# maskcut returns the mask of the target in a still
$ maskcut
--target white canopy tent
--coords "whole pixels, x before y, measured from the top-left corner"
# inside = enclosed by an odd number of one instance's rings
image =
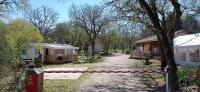
[[[198,65],[200,62],[200,51],[199,53],[200,49],[200,33],[196,33],[198,34],[192,34],[188,35],[180,36],[174,39],[174,51],[176,63],[182,65]]]

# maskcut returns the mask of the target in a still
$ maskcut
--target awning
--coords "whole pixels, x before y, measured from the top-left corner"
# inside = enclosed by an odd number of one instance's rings
[[[192,34],[188,35],[180,36],[174,39],[174,47],[179,47],[192,46],[200,46],[200,33],[196,33],[198,34]]]
[[[79,49],[79,47],[71,46],[73,45],[63,44],[45,44],[45,48],[49,48],[60,49]]]

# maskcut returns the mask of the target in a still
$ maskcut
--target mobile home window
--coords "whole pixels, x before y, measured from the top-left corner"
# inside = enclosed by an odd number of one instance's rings
[[[182,48],[179,48],[178,51],[179,60],[182,61],[186,61],[186,49]]]
[[[61,49],[56,49],[56,54],[62,54]]]
[[[154,53],[157,53],[158,51],[158,47],[154,47],[153,49]]]
[[[66,49],[65,52],[66,56],[67,54],[71,55],[69,54],[75,54],[74,49]]]
[[[189,51],[190,51],[189,56],[190,54],[190,61],[193,62],[199,62],[199,49],[197,48],[190,48]]]
[[[73,54],[73,49],[69,49],[68,51],[70,52],[67,54]]]
[[[22,55],[27,55],[27,49],[23,49],[22,51]]]
[[[48,55],[48,49],[46,49],[45,52],[46,55]]]

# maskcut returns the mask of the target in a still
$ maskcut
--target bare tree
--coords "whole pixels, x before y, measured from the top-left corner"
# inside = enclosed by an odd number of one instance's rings
[[[169,68],[169,82],[170,92],[177,92],[179,91],[178,80],[176,73],[177,68],[175,63],[173,49],[173,39],[176,28],[180,20],[182,14],[180,2],[177,1],[179,0],[112,0],[110,3],[119,11],[122,16],[120,17],[124,17],[128,19],[137,23],[140,23],[144,25],[156,34],[160,43],[161,50],[163,55],[162,54],[164,60],[167,61]],[[170,12],[173,16],[168,22],[166,19]]]
[[[54,10],[53,9],[46,6],[42,6],[42,7],[37,8],[33,10],[27,12],[25,16],[29,21],[31,23],[40,31],[44,38],[44,40],[47,40],[48,36],[48,33],[53,30],[54,27],[58,17],[58,13]]]
[[[69,11],[69,13],[72,23],[73,23],[78,26],[85,30],[89,38],[89,41],[92,48],[92,56],[96,55],[95,54],[95,42],[100,31],[102,31],[102,28],[109,23],[111,19],[107,14],[105,11],[105,9],[100,6],[94,5],[96,6],[85,5],[83,6],[79,6],[79,8],[78,8],[74,6],[73,5]]]
[[[102,45],[103,50],[107,56],[108,54],[109,56],[109,51],[112,47],[114,44],[118,43],[120,38],[118,34],[117,35],[118,30],[114,27],[116,26],[111,24],[109,25],[107,25],[107,26],[103,28],[103,32],[102,30],[98,37],[98,42],[99,40],[100,45]]]
[[[29,8],[30,7],[29,0],[0,0],[0,17],[7,17],[9,12],[14,12],[16,10],[25,10]]]

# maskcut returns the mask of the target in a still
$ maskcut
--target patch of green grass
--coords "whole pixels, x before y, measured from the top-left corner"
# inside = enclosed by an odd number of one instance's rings
[[[139,80],[145,84],[145,85],[150,86],[154,86],[163,85],[164,83],[164,78],[163,74],[155,72],[151,73],[145,73],[141,76],[141,80]],[[152,62],[151,63],[150,65],[144,65],[143,62],[139,61],[135,62],[134,65],[135,68],[140,70],[141,71],[142,71],[144,67],[144,70],[150,70],[148,71],[154,70],[158,70],[160,69],[160,65],[161,65],[160,61],[152,59],[148,62]]]
[[[142,68],[143,67],[143,63],[139,61],[134,63],[132,64],[134,64],[133,67],[136,68]]]
[[[81,85],[81,83],[83,83],[85,79],[89,77],[90,74],[84,73],[86,74],[80,75],[82,76],[78,79],[74,80],[63,80],[65,79],[61,80],[44,80],[44,92],[74,92],[78,91]]]
[[[70,63],[59,64],[55,64],[45,65],[42,67],[46,68],[59,67],[86,67],[91,68],[92,67],[99,66],[104,59],[104,58],[89,59],[88,59],[83,58],[79,59],[79,61],[75,61]]]
[[[88,78],[90,74],[86,73],[82,74],[80,78],[75,80],[64,80],[66,79],[60,80],[44,80],[44,92],[73,92],[78,91],[78,89],[83,81]],[[105,59],[103,58],[96,57],[92,58],[84,57],[80,57],[79,61],[75,61],[70,63],[60,64],[45,65],[42,67],[46,68],[61,67],[86,67],[90,68],[93,67],[100,66],[102,61]]]
[[[147,67],[153,69],[159,69],[161,64],[162,63],[158,60],[152,59],[148,62],[152,62],[151,63],[150,65],[143,65],[143,62],[139,60],[138,61],[134,63],[134,67],[139,68]]]
[[[44,80],[44,92],[74,92],[78,91],[78,89],[83,81],[88,78],[90,74],[86,73],[82,74],[80,78],[75,80],[64,80],[66,79],[60,80]],[[60,64],[45,65],[42,67],[46,68],[61,67],[86,67],[90,68],[98,66],[100,66],[102,61],[105,59],[101,58],[98,58],[100,57],[92,58],[82,57],[78,60],[80,61],[75,61],[70,63]]]

